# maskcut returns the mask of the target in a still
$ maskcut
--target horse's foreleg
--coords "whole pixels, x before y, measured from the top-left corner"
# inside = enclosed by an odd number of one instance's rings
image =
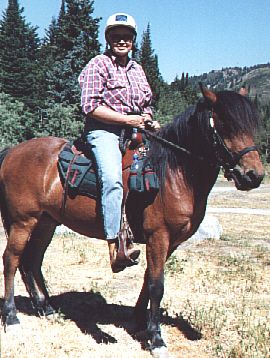
[[[43,214],[34,230],[33,231],[22,256],[19,268],[20,268],[21,275],[31,299],[34,307],[39,314],[47,316],[55,312],[49,302],[49,296],[42,273],[41,268],[45,252],[51,241],[56,227],[56,222],[46,214]]]
[[[14,298],[14,279],[17,269],[19,265],[20,258],[23,252],[27,242],[29,235],[31,231],[31,227],[35,224],[34,219],[29,225],[25,223],[21,224],[12,224],[11,226],[6,248],[3,255],[4,273],[5,287],[4,302],[1,315],[2,323],[6,326],[17,324],[19,323],[16,312],[16,308]]]
[[[160,303],[163,297],[164,289],[164,268],[166,260],[168,256],[169,246],[169,238],[163,233],[159,235],[156,232],[154,236],[148,242],[146,250],[147,254],[148,274],[148,285],[150,305],[150,313],[148,319],[148,332],[150,336],[151,346],[151,350],[158,356],[164,356],[164,349],[166,352],[166,345],[163,339],[161,334],[160,323]],[[158,354],[162,350],[162,355]]]
[[[146,269],[144,276],[144,280],[142,288],[138,299],[134,310],[134,317],[136,324],[136,331],[143,331],[147,329],[147,309],[149,301],[149,297],[148,276],[148,270]]]

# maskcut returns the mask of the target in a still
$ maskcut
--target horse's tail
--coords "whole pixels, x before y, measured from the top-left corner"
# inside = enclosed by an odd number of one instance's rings
[[[3,191],[3,184],[1,180],[0,183],[0,204],[1,216],[4,229],[7,237],[8,237],[10,230],[10,222],[6,201],[5,195]],[[4,160],[10,149],[11,148],[6,148],[0,152],[0,174],[1,172],[1,168]],[[1,174],[0,177],[1,179]]]

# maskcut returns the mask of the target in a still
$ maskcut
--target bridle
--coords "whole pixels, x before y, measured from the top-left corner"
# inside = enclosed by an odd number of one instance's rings
[[[231,179],[233,170],[243,156],[248,153],[252,151],[258,151],[257,146],[249,146],[245,148],[240,151],[234,152],[229,149],[215,127],[215,124],[213,116],[213,111],[210,111],[209,116],[209,127],[211,131],[211,135],[213,151],[215,159],[209,162],[209,158],[203,157],[193,153],[187,149],[165,139],[159,136],[148,130],[141,130],[146,136],[156,140],[166,145],[175,150],[179,151],[188,155],[198,160],[206,162],[212,166],[216,167],[223,168],[225,177]]]
[[[209,117],[209,122],[212,133],[214,153],[218,166],[223,168],[225,177],[229,179],[231,177],[233,169],[234,169],[244,155],[252,151],[258,151],[257,147],[253,145],[254,146],[249,146],[245,148],[240,151],[234,152],[229,149],[215,127],[215,124],[212,112]]]

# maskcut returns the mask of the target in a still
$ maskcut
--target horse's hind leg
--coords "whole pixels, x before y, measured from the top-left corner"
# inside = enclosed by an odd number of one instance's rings
[[[19,265],[20,259],[25,247],[30,234],[33,228],[36,223],[36,219],[33,218],[27,222],[23,222],[11,223],[9,233],[6,248],[3,255],[5,287],[4,303],[2,309],[1,318],[4,325],[7,326],[17,324],[19,323],[16,312],[16,308],[14,298],[14,279],[17,269]]]
[[[57,224],[51,217],[46,214],[43,214],[32,233],[23,253],[20,263],[19,269],[27,290],[31,298],[32,304],[39,314],[48,316],[55,311],[49,303],[49,295],[44,280],[41,268],[45,252],[52,239]]]

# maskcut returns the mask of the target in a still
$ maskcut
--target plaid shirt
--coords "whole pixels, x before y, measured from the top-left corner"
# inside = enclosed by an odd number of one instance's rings
[[[148,113],[152,115],[152,111],[150,106],[152,98],[152,93],[144,72],[141,66],[133,60],[130,59],[126,67],[120,65],[117,61],[116,57],[104,54],[97,56],[90,61],[82,71],[78,79],[82,91],[81,96],[81,103],[82,109],[85,114],[90,113],[97,107],[102,105],[110,108],[122,114],[134,111]]]

